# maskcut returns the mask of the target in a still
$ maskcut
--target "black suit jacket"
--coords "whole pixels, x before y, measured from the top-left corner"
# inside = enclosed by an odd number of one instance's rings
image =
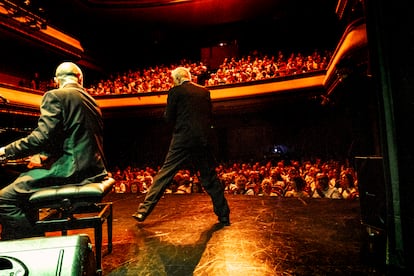
[[[212,105],[210,95],[210,91],[204,87],[189,81],[185,81],[183,84],[174,87],[169,90],[166,109],[164,115],[165,119],[174,125],[174,130],[172,140],[173,145],[183,147],[190,147],[208,144],[212,125]]]
[[[64,88],[51,90],[45,93],[42,99],[40,110],[41,114],[39,118],[37,127],[28,136],[8,144],[5,148],[6,156],[10,159],[27,157],[38,153],[42,153],[48,156],[48,167],[33,169],[23,173],[15,180],[15,189],[20,192],[32,192],[46,186],[60,185],[72,183],[87,183],[100,180],[107,176],[106,163],[104,158],[103,141],[103,124],[101,111],[94,99],[84,91],[80,85],[73,83],[69,83]]]

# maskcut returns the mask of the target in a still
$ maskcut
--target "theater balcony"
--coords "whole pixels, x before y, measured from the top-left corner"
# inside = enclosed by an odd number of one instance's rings
[[[269,107],[276,103],[293,102],[305,100],[317,100],[323,105],[338,98],[344,93],[350,93],[344,88],[348,84],[353,85],[359,78],[368,76],[367,67],[367,41],[364,21],[360,19],[350,24],[342,37],[326,70],[310,72],[303,74],[291,75],[253,82],[214,86],[210,87],[214,111],[218,113],[232,112],[236,110],[254,110],[261,107]],[[104,116],[108,118],[115,118],[139,116],[157,117],[162,113],[166,103],[167,92],[150,92],[138,94],[94,96],[102,109]],[[0,109],[0,113],[10,113],[31,116],[37,116],[42,95],[42,92],[7,84],[0,84],[0,94],[7,102],[3,101]]]

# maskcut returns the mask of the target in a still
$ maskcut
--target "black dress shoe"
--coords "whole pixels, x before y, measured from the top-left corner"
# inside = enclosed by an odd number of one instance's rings
[[[139,222],[143,222],[146,218],[146,217],[143,213],[139,213],[137,212],[133,214],[132,217]]]
[[[219,223],[224,225],[225,226],[229,226],[230,224],[230,220],[228,216],[223,216],[225,217],[219,217]]]

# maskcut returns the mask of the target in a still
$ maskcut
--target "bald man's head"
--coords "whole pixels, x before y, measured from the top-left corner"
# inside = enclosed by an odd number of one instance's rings
[[[57,83],[58,83],[59,87],[62,87],[67,83],[75,82],[81,85],[83,85],[83,74],[80,68],[75,64],[71,62],[63,62],[57,67],[55,75]]]

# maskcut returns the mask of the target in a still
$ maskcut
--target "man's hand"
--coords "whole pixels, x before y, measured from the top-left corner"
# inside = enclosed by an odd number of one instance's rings
[[[4,147],[1,147],[0,150],[0,164],[6,163],[7,159],[5,154],[5,150]]]

